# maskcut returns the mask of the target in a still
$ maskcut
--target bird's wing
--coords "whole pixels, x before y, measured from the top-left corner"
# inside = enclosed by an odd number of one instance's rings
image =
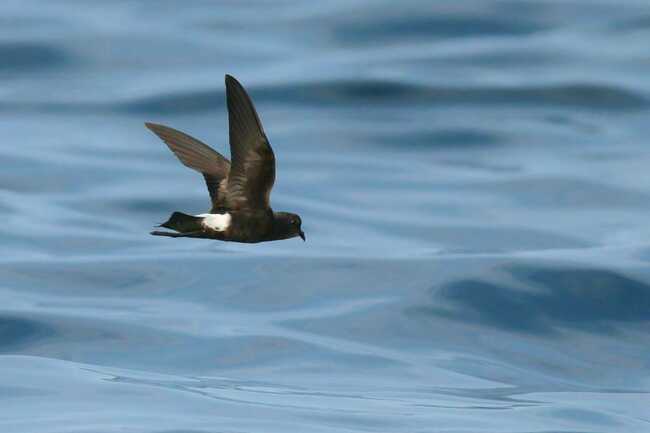
[[[232,163],[227,186],[227,204],[230,209],[269,209],[270,194],[275,180],[275,158],[251,99],[238,81],[229,74],[225,78],[229,119],[229,135]]]
[[[184,165],[197,171],[203,174],[205,179],[212,203],[212,209],[216,209],[224,207],[225,201],[225,182],[221,185],[222,181],[228,178],[230,170],[230,162],[224,157],[209,146],[194,138],[180,131],[163,125],[151,123],[145,123],[145,126],[161,138]]]

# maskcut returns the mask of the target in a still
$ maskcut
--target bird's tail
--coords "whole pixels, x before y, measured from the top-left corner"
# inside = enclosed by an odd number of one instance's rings
[[[162,223],[159,227],[162,227],[170,229],[180,233],[187,233],[201,231],[202,229],[201,222],[202,218],[186,214],[179,212],[174,212],[166,222]]]

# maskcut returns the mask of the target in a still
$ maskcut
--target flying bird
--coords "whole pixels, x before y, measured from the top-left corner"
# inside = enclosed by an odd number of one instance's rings
[[[174,212],[167,221],[159,226],[173,231],[151,231],[155,236],[203,238],[237,242],[254,243],[300,237],[305,240],[299,215],[287,212],[274,212],[270,206],[270,195],[275,179],[275,157],[252,101],[243,87],[234,77],[226,74],[225,79],[229,123],[230,161],[209,146],[182,132],[160,124],[145,123],[145,126],[161,138],[184,165],[201,173],[205,180],[212,204],[209,213],[190,215],[180,212]]]

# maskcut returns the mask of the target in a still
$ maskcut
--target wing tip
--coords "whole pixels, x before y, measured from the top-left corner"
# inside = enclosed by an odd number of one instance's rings
[[[240,91],[244,91],[245,93],[244,87],[235,77],[229,74],[225,74],[225,81],[226,89],[231,91],[235,89],[237,89]]]
[[[154,132],[163,128],[165,126],[151,122],[144,122],[145,127]]]

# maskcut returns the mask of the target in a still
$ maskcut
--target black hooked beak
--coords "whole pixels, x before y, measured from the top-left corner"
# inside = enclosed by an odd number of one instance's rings
[[[299,233],[299,235],[303,241],[306,241],[305,233],[301,230]]]

